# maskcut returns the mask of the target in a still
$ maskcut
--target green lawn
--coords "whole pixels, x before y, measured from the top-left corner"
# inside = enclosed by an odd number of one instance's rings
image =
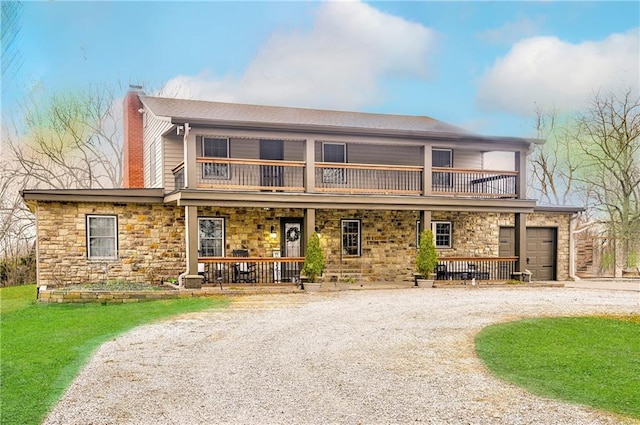
[[[211,308],[221,308],[229,302],[219,298],[193,298],[136,303],[103,305],[97,304],[74,305],[66,304],[42,305],[34,302],[36,291],[35,285],[0,288],[0,369],[1,373],[0,414],[0,424],[39,424],[48,411],[59,398],[94,350],[105,341],[136,326],[172,315]]]
[[[476,337],[476,350],[491,372],[498,377],[522,387],[535,394],[585,405],[640,419],[640,315],[617,317],[572,317],[532,319],[493,325],[482,330]]]

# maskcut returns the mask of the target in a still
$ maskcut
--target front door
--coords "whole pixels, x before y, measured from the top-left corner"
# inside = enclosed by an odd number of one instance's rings
[[[303,257],[302,242],[304,240],[303,229],[303,219],[299,218],[283,218],[281,221],[281,252],[282,257]],[[284,281],[292,282],[298,280],[300,272],[300,266],[296,263],[291,263],[283,262],[282,275]]]
[[[284,169],[282,166],[274,165],[261,165],[261,180],[260,185],[264,187],[280,187],[284,185]],[[282,140],[260,140],[260,159],[265,160],[284,160],[284,148]]]

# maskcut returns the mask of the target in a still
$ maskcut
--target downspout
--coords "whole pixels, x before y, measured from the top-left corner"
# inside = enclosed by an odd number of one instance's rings
[[[188,144],[188,139],[190,131],[189,123],[184,123],[183,146],[183,153],[184,175],[184,184],[183,184],[185,188],[190,188],[189,173],[189,167],[187,150]],[[189,275],[188,264],[187,264],[184,271],[178,277],[178,284],[180,287],[184,287],[183,281],[185,276]],[[188,251],[189,247],[186,241],[186,227],[187,223],[186,216],[186,208],[185,211],[185,246]]]

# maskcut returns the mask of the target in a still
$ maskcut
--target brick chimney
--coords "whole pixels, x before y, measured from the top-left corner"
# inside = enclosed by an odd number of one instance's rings
[[[138,96],[141,92],[142,86],[131,86],[123,101],[124,120],[123,167],[123,188],[144,188],[143,152],[143,115],[140,111],[143,106]]]

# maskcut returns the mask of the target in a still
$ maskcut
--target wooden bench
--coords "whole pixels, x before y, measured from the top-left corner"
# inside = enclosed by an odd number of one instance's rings
[[[517,280],[523,282],[531,282],[531,277],[532,273],[528,270],[524,269],[526,270],[522,272],[513,272],[511,275],[511,279]]]

